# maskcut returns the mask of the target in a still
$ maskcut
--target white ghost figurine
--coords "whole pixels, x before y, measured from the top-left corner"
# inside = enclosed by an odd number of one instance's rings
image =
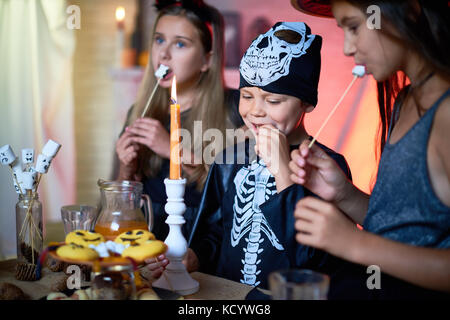
[[[47,173],[52,160],[52,157],[46,156],[42,154],[39,154],[37,158],[36,165],[34,169],[35,171],[40,173],[43,174]]]
[[[10,145],[6,144],[8,145],[5,145],[0,148],[0,163],[3,165],[10,165],[16,160],[16,156],[13,151]]]
[[[22,149],[22,163],[25,164],[30,164],[34,162],[34,150],[29,148],[25,149]]]
[[[61,145],[56,142],[52,140],[48,140],[48,141],[44,146],[41,153],[46,156],[49,157],[54,158],[59,150],[61,146]]]

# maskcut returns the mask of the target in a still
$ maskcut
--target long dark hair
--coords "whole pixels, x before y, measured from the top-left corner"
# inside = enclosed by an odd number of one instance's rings
[[[418,0],[410,1],[388,0],[345,0],[366,13],[369,5],[377,5],[380,9],[383,23],[387,23],[394,28],[399,35],[395,35],[385,29],[380,31],[402,42],[419,54],[432,69],[446,78],[450,78],[450,61],[449,57],[450,47],[450,12],[447,0]],[[379,147],[377,154],[381,155],[386,142],[394,102],[397,98],[399,103],[405,98],[404,89],[407,82],[406,76],[402,72],[398,72],[385,81],[377,83],[379,108],[381,121],[379,131]]]

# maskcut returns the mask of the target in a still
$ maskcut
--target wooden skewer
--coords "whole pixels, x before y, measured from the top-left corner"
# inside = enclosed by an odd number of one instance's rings
[[[34,202],[34,196],[37,191],[39,185],[42,177],[42,174],[39,176],[35,190],[36,191],[32,194],[32,198],[30,202],[24,222],[24,223],[19,234],[20,235],[22,234],[24,227],[25,223],[29,218],[31,221],[31,223],[34,227],[38,233],[39,238],[42,240],[42,237],[39,230],[35,224],[33,219],[32,218],[31,213]]]
[[[147,102],[146,106],[143,111],[141,115],[141,118],[144,117],[149,107],[155,93],[159,85],[161,78],[158,78],[157,83],[156,83],[152,92]]]
[[[324,121],[322,125],[308,146],[309,150],[310,149],[327,123],[337,109],[340,104],[343,100],[351,88],[358,77],[359,76],[355,75],[352,81],[345,91],[344,93],[332,110],[329,114],[325,121]]]

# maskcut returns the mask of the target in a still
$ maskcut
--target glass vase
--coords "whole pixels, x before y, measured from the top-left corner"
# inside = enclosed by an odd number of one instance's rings
[[[39,199],[37,192],[33,193],[28,189],[26,194],[19,194],[19,199],[16,205],[16,229],[17,251],[17,264],[26,264],[37,265],[38,260],[43,248],[43,226],[42,205]]]

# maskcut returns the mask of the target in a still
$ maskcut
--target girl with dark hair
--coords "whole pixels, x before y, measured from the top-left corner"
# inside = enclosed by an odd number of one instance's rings
[[[240,93],[236,90],[224,90],[223,69],[224,65],[223,42],[223,19],[218,10],[198,0],[184,1],[172,1],[157,1],[155,5],[158,11],[151,38],[149,62],[135,103],[128,113],[124,130],[116,144],[116,152],[120,163],[118,173],[115,177],[119,180],[136,180],[144,182],[144,192],[151,197],[154,215],[154,225],[152,231],[158,239],[165,239],[169,229],[165,222],[167,216],[164,209],[166,198],[164,180],[169,174],[170,143],[169,138],[169,120],[170,88],[174,74],[177,79],[177,100],[181,107],[181,124],[183,129],[187,129],[196,141],[189,141],[190,145],[199,149],[183,148],[183,172],[183,177],[187,178],[185,201],[187,209],[184,215],[186,222],[183,228],[184,235],[189,238],[191,225],[195,218],[201,195],[208,171],[209,165],[203,161],[202,154],[205,145],[202,134],[194,134],[194,122],[201,125],[202,133],[211,128],[220,130],[224,138],[226,128],[234,129],[244,125],[237,109]],[[157,80],[154,74],[161,64],[169,67],[168,73],[160,82],[157,90],[148,108],[145,107]],[[216,151],[215,144],[219,146],[225,145],[219,138],[207,143]],[[201,164],[192,164],[193,157],[197,162],[202,159]],[[144,109],[147,113],[142,117]]]
[[[306,143],[292,153],[291,178],[325,199],[305,198],[298,202],[295,212],[297,239],[299,243],[322,249],[350,263],[331,276],[330,298],[412,298],[450,297],[445,292],[450,292],[450,142],[448,129],[450,125],[450,47],[449,9],[447,1],[363,1],[341,0],[327,1],[292,0],[296,9],[321,15],[333,15],[345,34],[344,55],[353,56],[356,64],[362,64],[378,83],[381,124],[380,146],[381,154],[376,184],[371,195],[365,194],[346,179],[333,160],[317,147],[308,148]],[[369,28],[367,22],[371,5],[376,5],[381,11],[381,29]],[[366,266],[376,265],[382,273],[381,281],[372,285],[381,290],[372,290]],[[355,223],[362,225],[364,230],[357,229]]]

